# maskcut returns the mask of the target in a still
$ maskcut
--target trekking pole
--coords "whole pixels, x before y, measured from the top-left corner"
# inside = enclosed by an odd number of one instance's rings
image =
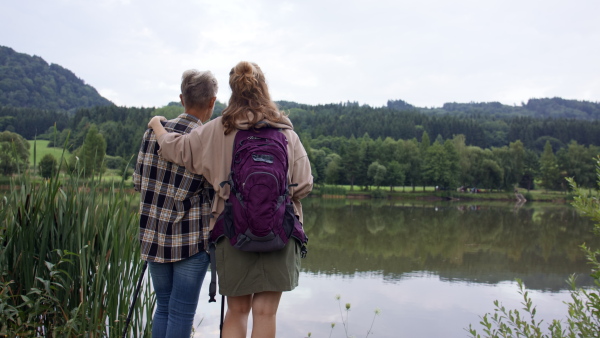
[[[216,302],[215,295],[216,297],[217,283],[216,255],[215,253],[216,249],[216,245],[212,242],[209,247],[210,257],[211,281],[209,287],[209,303]],[[222,338],[222,333],[224,317],[224,307],[225,297],[226,296],[222,295],[221,302],[221,306],[220,323],[219,327],[220,331],[220,338]]]
[[[222,295],[221,304],[221,309],[220,326],[220,338],[222,338],[223,325],[224,319],[224,309],[225,297],[226,296]]]
[[[149,262],[145,261],[138,281],[136,289],[134,293],[131,306],[130,306],[128,315],[126,319],[125,326],[123,333],[122,338],[125,338],[127,333],[128,328],[133,312],[134,308],[143,279],[148,263]]]

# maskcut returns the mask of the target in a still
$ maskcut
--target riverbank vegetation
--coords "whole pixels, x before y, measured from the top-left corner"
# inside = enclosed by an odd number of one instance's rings
[[[585,253],[588,261],[592,267],[590,275],[594,280],[595,286],[588,288],[577,287],[575,277],[569,278],[568,282],[572,288],[571,295],[572,301],[567,303],[568,309],[565,319],[555,319],[550,323],[544,323],[536,319],[536,308],[523,283],[518,280],[518,291],[522,298],[523,309],[506,309],[498,299],[494,302],[495,312],[486,314],[481,317],[482,335],[471,324],[467,330],[473,338],[484,337],[488,338],[507,337],[540,337],[563,338],[570,337],[600,337],[600,262],[598,258],[600,254],[600,249],[588,247],[585,243],[580,246]],[[573,205],[578,211],[589,217],[595,222],[594,231],[596,235],[600,235],[600,206],[597,201],[600,196],[599,190],[580,189],[574,179],[568,178],[567,180],[575,194]],[[597,187],[600,188],[600,157],[596,157],[596,173]]]
[[[72,337],[84,335],[90,336],[121,336],[125,327],[125,321],[136,285],[142,271],[138,242],[137,203],[131,201],[132,195],[117,182],[99,189],[102,180],[97,177],[85,179],[78,175],[63,175],[58,172],[47,180],[33,182],[31,175],[23,175],[11,181],[10,190],[0,202],[0,336],[14,337],[19,336]],[[154,299],[146,278],[140,296],[135,306],[128,336],[135,337],[149,336]]]
[[[420,187],[414,190],[409,186],[393,187],[392,191],[384,189],[379,189],[374,186],[363,187],[362,189],[353,189],[348,185],[334,185],[322,184],[314,187],[311,196],[317,196],[325,198],[370,199],[409,200],[438,201],[436,200],[459,201],[512,201],[519,202],[514,191],[476,189],[478,191],[465,190],[461,191],[451,190],[441,190],[432,186]],[[563,204],[573,200],[572,192],[568,191],[549,190],[539,189],[527,191],[522,189],[522,195],[527,201],[534,202],[549,202]]]

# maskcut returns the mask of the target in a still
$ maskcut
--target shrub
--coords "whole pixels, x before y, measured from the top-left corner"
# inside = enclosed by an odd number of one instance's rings
[[[378,190],[373,190],[371,193],[371,197],[376,199],[380,199],[388,197],[387,196],[387,195],[384,191],[377,189]]]
[[[56,173],[57,167],[57,161],[55,157],[51,154],[47,154],[42,157],[42,158],[39,163],[39,169],[40,175],[44,178],[48,179],[52,177]]]
[[[114,156],[106,155],[104,159],[105,166],[109,169],[121,169],[124,165],[125,160],[122,157],[118,156]]]

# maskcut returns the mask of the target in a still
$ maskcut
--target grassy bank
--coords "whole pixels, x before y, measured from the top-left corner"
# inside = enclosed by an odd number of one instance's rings
[[[343,185],[320,185],[314,187],[312,195],[330,198],[375,199],[375,198],[388,199],[427,200],[487,200],[518,201],[514,192],[498,191],[489,191],[483,190],[477,193],[450,191],[440,191],[435,189],[435,187],[416,187],[413,191],[413,187],[395,187],[391,190],[389,187],[385,188],[369,187],[360,187],[354,186],[353,189],[349,186]],[[529,201],[543,202],[564,203],[572,199],[571,195],[563,191],[532,190],[528,191],[523,189],[518,191]]]

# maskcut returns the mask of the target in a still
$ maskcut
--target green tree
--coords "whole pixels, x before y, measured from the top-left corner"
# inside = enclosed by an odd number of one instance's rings
[[[29,152],[30,145],[27,140],[20,135],[9,131],[0,132],[0,173],[3,175],[8,176],[18,172],[23,172],[28,168]]]
[[[458,183],[458,178],[460,174],[460,160],[459,155],[456,149],[452,140],[446,140],[444,143],[444,165],[446,166],[446,170],[443,175],[442,186],[449,188],[456,188]]]
[[[501,185],[503,189],[512,191],[512,188],[519,182],[520,182],[523,175],[524,161],[525,151],[522,142],[518,141],[510,143],[510,146],[499,147],[501,148],[492,147],[492,151],[494,155],[495,160],[502,169],[503,173],[503,181]]]
[[[55,157],[51,154],[45,154],[41,159],[39,163],[39,169],[40,175],[44,178],[48,179],[53,176],[56,172],[57,168],[57,161]]]
[[[510,174],[505,172],[505,175],[509,175],[511,177],[507,180],[505,176],[505,181],[512,186],[520,182],[524,174],[525,158],[525,148],[523,144],[520,140],[518,140],[509,144],[509,152],[512,158],[510,170]]]
[[[380,164],[376,161],[369,165],[367,173],[368,177],[372,180],[373,185],[377,186],[378,190],[385,178],[387,169],[386,168],[386,167]]]
[[[341,169],[342,158],[336,153],[332,153],[327,156],[325,160],[326,166],[324,174],[325,178],[325,182],[329,184],[336,184],[340,183]]]
[[[184,113],[184,108],[181,104],[180,102],[171,102],[166,106],[159,108],[156,109],[152,114],[153,116],[157,116],[157,115],[166,117],[168,119],[173,119]]]
[[[93,123],[89,128],[82,146],[76,150],[74,156],[71,157],[72,163],[77,170],[84,176],[89,177],[93,175],[101,174],[105,170],[104,159],[106,152],[106,142],[102,134],[99,133],[97,128]]]
[[[313,178],[315,184],[321,184],[325,182],[326,174],[325,172],[326,168],[326,158],[327,154],[324,149],[311,149],[311,154],[312,158],[309,158],[311,165],[312,172]]]
[[[503,184],[504,173],[500,165],[495,161],[491,159],[484,159],[481,164],[482,174],[483,174],[479,180],[480,184],[488,188],[495,189],[500,188]]]
[[[360,171],[361,167],[360,156],[361,158],[360,146],[358,142],[353,135],[342,147],[342,151],[341,155],[342,159],[342,164],[345,174],[346,178],[351,186],[351,190],[353,190],[355,183]]]
[[[390,191],[393,192],[394,191],[393,187],[399,185],[404,186],[406,166],[401,165],[398,161],[392,161],[386,166],[387,170],[385,179],[385,183],[390,187]]]
[[[313,150],[310,143],[311,139],[310,140],[310,135],[306,133],[303,133],[299,135],[301,141],[304,146],[307,153],[307,157],[308,157],[311,168],[311,172],[313,177],[313,181],[316,185],[317,184],[321,183],[322,179],[320,173],[317,168],[316,165],[317,161],[316,163],[315,155],[313,154]]]
[[[458,156],[459,173],[458,180],[459,185],[465,186],[468,182],[472,181],[472,176],[468,175],[470,174],[469,170],[472,164],[471,162],[470,153],[471,153],[470,149],[466,144],[466,139],[464,135],[460,134],[461,135],[455,135],[452,140],[453,144]]]
[[[420,149],[423,154],[424,154],[430,146],[431,144],[430,138],[428,133],[426,132],[428,131],[423,131],[422,138],[421,136]]]
[[[365,187],[367,190],[371,182],[370,183],[368,172],[369,167],[376,159],[377,148],[374,140],[369,137],[368,133],[365,133],[360,143],[360,168],[357,177],[357,183]]]
[[[445,158],[444,149],[443,145],[437,142],[435,142],[426,149],[424,161],[423,166],[423,187],[428,184],[435,185],[442,185],[443,176],[446,169],[444,165]]]
[[[574,139],[568,146],[559,150],[556,156],[562,172],[565,172],[567,177],[572,177],[575,183],[580,187],[594,187],[594,158],[599,154],[591,151],[584,146],[577,143]]]
[[[528,190],[534,189],[534,182],[539,172],[539,157],[536,152],[530,149],[526,149],[524,158],[523,167],[523,175],[520,182],[519,186]]]
[[[549,189],[553,189],[557,188],[560,184],[560,171],[550,141],[546,141],[542,155],[540,157],[540,168],[541,184],[543,188]]]
[[[400,142],[402,141],[397,141],[390,137],[386,137],[383,141],[381,145],[381,153],[378,159],[382,164],[386,165],[394,161],[398,161],[400,154]]]
[[[405,182],[409,183],[412,187],[413,192],[415,191],[416,185],[420,183],[423,178],[422,173],[423,157],[420,152],[419,145],[416,139],[411,139],[401,143],[400,152],[400,156],[398,162],[405,166]]]
[[[427,184],[431,183],[432,175],[435,176],[434,172],[432,170],[432,165],[435,166],[435,163],[429,162],[428,164],[427,155],[431,146],[429,134],[425,130],[423,132],[419,146],[419,151],[422,156],[424,156],[423,163],[423,168],[424,170],[421,176],[421,181],[423,188],[424,192]]]
[[[497,189],[502,185],[503,179],[503,171],[501,167],[497,162],[492,150],[488,149],[482,149],[478,147],[470,147],[470,156],[472,164],[469,171],[469,176],[472,177],[472,181],[466,183],[468,186],[477,187],[483,187],[491,189]]]
[[[427,149],[423,168],[425,178],[430,184],[447,188],[452,188],[456,187],[460,173],[459,157],[452,140],[447,140],[442,144],[437,141],[435,142]]]

